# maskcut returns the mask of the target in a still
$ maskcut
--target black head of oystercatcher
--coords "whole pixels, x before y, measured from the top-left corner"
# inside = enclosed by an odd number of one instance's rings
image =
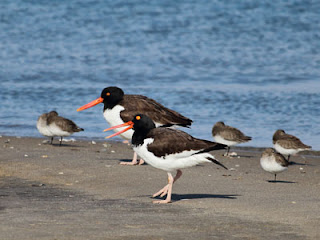
[[[215,159],[209,152],[214,150],[225,149],[226,145],[221,144],[205,140],[195,138],[184,132],[176,129],[159,127],[157,128],[152,120],[147,116],[143,114],[136,114],[132,120],[126,123],[106,129],[109,130],[121,127],[126,127],[119,132],[115,133],[107,138],[115,136],[130,129],[134,130],[132,141],[133,148],[136,153],[144,159],[147,163],[156,168],[161,169],[167,172],[169,181],[165,187],[153,195],[153,197],[167,195],[166,200],[156,201],[154,203],[166,203],[171,202],[172,185],[182,174],[181,169],[197,165],[198,164],[206,162],[212,162],[226,169],[226,167]],[[176,177],[171,175],[176,171]]]
[[[169,109],[152,99],[145,96],[140,95],[136,95],[124,94],[123,90],[117,87],[112,87],[104,88],[101,93],[100,97],[93,101],[77,109],[77,111],[81,111],[94,106],[100,103],[104,103],[103,113],[104,117],[111,127],[130,121],[136,114],[140,113],[144,114],[150,118],[155,123],[156,127],[163,126],[167,127],[176,126],[180,126],[187,127],[192,124],[192,120],[184,116],[173,110]],[[121,132],[120,136],[125,139],[131,141],[133,133],[132,129],[127,131],[122,133]],[[134,153],[134,157],[131,163],[127,164],[134,165],[137,164],[137,155]],[[115,129],[116,133],[122,129]],[[121,163],[126,165],[127,163]],[[141,160],[140,164],[143,162]]]

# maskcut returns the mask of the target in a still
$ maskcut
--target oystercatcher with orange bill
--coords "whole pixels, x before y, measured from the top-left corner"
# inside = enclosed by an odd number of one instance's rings
[[[121,127],[125,127],[124,129],[107,137],[108,138],[112,137],[133,129],[132,145],[135,152],[144,159],[147,163],[156,168],[166,171],[168,175],[168,184],[152,196],[155,197],[159,196],[161,197],[167,195],[166,200],[154,201],[154,203],[167,203],[171,202],[172,187],[174,182],[178,180],[181,177],[182,173],[181,169],[194,166],[201,163],[208,162],[212,162],[226,169],[228,169],[213,157],[209,152],[215,150],[224,149],[228,146],[225,145],[205,140],[195,138],[188,134],[182,131],[170,128],[160,127],[157,128],[153,121],[147,116],[143,114],[136,114],[132,120],[123,124],[106,129],[105,131]],[[176,175],[174,178],[173,175],[176,171]]]
[[[130,121],[137,113],[142,113],[152,119],[156,127],[162,126],[165,127],[172,127],[179,126],[188,127],[192,124],[192,120],[184,116],[173,110],[169,109],[152,99],[145,96],[124,94],[123,90],[117,87],[108,87],[102,90],[101,96],[97,99],[77,109],[78,112],[94,106],[100,103],[104,104],[103,113],[104,117],[111,127]],[[133,159],[131,163],[121,162],[124,165],[130,165],[143,164],[144,162],[141,158],[138,164],[137,153],[134,153]],[[120,134],[121,137],[126,140],[131,141],[133,133],[132,129]],[[122,129],[114,129],[115,133]]]

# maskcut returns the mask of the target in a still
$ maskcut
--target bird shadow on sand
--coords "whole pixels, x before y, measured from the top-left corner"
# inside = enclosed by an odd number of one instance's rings
[[[214,199],[212,198],[221,199],[237,199],[238,196],[242,196],[241,195],[229,194],[178,194],[172,194],[172,200],[175,201],[185,200],[198,199]],[[156,198],[150,197],[153,199],[164,199],[160,197],[154,197]]]
[[[243,155],[241,154],[235,157],[230,157],[233,158],[239,158],[237,157],[244,158],[253,158],[256,156],[247,155]]]
[[[292,161],[291,162],[290,160],[289,165],[293,165],[304,166],[309,165],[311,164],[304,163],[300,163]]]
[[[132,159],[120,159],[120,163],[123,162],[124,163],[128,163],[132,162]],[[147,165],[147,163],[145,162],[141,165]]]
[[[67,147],[71,147],[78,148],[82,146],[74,144],[62,143],[60,146],[60,143],[54,143],[52,144],[50,145],[54,147],[59,147],[57,148],[61,147],[62,148]]]
[[[120,162],[124,162],[128,163],[132,161],[132,159],[120,159]]]
[[[232,156],[228,155],[230,156],[227,156],[223,155],[221,156],[229,159],[233,159],[246,158],[254,158],[255,156],[239,154],[240,155]]]
[[[279,183],[292,184],[297,182],[288,181],[274,180],[267,180],[267,182],[272,183]]]

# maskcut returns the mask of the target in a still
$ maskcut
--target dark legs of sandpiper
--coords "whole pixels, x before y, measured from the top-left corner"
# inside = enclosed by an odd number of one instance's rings
[[[228,157],[229,155],[230,148],[231,147],[227,146],[227,150],[225,154],[223,155],[226,156]]]
[[[277,175],[275,172],[274,176],[274,180],[268,180],[268,182],[277,183],[276,177]]]
[[[61,137],[60,141],[60,145],[58,146],[61,146],[63,137]]]

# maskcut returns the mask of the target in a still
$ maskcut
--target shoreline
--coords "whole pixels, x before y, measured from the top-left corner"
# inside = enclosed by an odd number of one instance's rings
[[[93,137],[91,138],[73,136],[69,137],[63,138],[63,142],[67,143],[68,142],[78,142],[76,141],[83,142],[91,142],[91,141],[108,143],[113,144],[111,143],[117,144],[121,144],[123,143],[121,139],[115,140],[111,140],[113,139],[106,140],[103,138]],[[252,146],[241,146],[241,144],[234,146],[231,147],[230,151],[244,151],[261,152],[267,148],[273,148],[273,146],[260,147]],[[16,138],[21,139],[19,138],[34,139],[43,139],[43,142],[44,141],[49,138],[38,136],[40,137],[22,136],[1,135],[0,134],[0,139],[3,138]],[[297,155],[310,156],[320,156],[320,150],[315,150],[311,149],[310,151],[303,151],[298,153]],[[59,143],[59,139],[57,136],[54,141]],[[213,138],[212,141],[214,141]]]
[[[291,158],[296,164],[290,165],[288,170],[278,175],[278,183],[267,182],[273,179],[273,175],[262,171],[259,162],[262,148],[235,147],[230,150],[237,152],[239,156],[232,158],[223,157],[224,150],[212,152],[218,160],[228,167],[229,171],[225,170],[214,164],[204,164],[183,170],[183,175],[173,186],[173,203],[164,205],[153,205],[151,195],[165,185],[167,180],[167,174],[146,164],[141,166],[122,166],[118,162],[131,160],[133,152],[130,146],[119,141],[86,141],[64,142],[60,148],[57,140],[54,145],[43,144],[44,138],[17,137],[4,136],[0,137],[0,215],[4,219],[0,227],[0,239],[7,239],[130,239],[167,239],[169,235],[174,239],[291,239],[319,239],[320,233],[318,228],[320,221],[318,214],[320,207],[319,187],[320,183],[320,161],[319,152],[315,151],[311,154],[303,153]]]

